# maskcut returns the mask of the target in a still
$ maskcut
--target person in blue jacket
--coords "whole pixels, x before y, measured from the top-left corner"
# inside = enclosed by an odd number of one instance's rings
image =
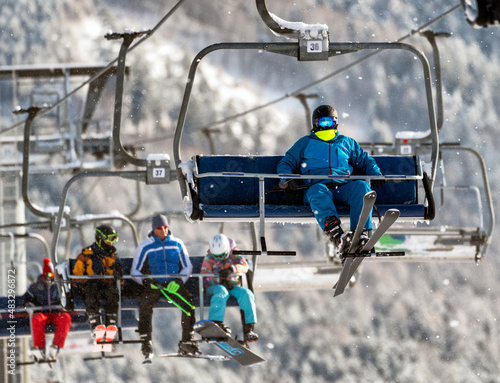
[[[166,216],[160,214],[152,217],[152,228],[146,240],[140,243],[135,252],[132,266],[131,275],[136,282],[144,286],[139,307],[139,320],[138,329],[142,343],[141,350],[145,358],[150,360],[153,356],[152,341],[152,322],[153,306],[163,295],[159,288],[164,287],[174,283],[178,293],[193,305],[193,294],[187,290],[184,285],[192,271],[192,266],[187,249],[182,241],[171,234]],[[195,310],[190,308],[188,313],[183,312],[181,317],[182,337],[179,343],[179,353],[195,354],[199,352],[198,344],[191,342],[194,337]],[[154,279],[147,275],[165,275],[168,274],[179,274],[183,277],[159,277]],[[171,298],[177,299],[174,294]]]
[[[367,175],[382,175],[381,171],[373,158],[361,148],[359,144],[352,138],[339,134],[338,129],[338,118],[337,111],[329,105],[321,105],[314,110],[312,117],[312,123],[313,127],[310,134],[299,139],[286,153],[277,165],[277,174],[327,175],[352,175],[354,168]],[[334,203],[338,203],[350,206],[350,231],[355,230],[363,204],[363,196],[371,190],[370,186],[365,180],[331,179],[309,179],[305,181],[307,188],[304,194],[304,203],[309,204],[318,223],[333,243],[341,250],[348,241],[349,237],[342,229],[341,222]],[[297,188],[294,179],[281,179],[279,186],[286,191],[292,192]],[[372,229],[371,214],[364,225],[366,230],[361,243],[367,240],[368,234]],[[372,186],[381,186],[382,180],[372,180]]]

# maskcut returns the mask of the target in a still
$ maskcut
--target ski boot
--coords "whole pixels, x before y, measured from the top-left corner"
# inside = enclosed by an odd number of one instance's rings
[[[365,245],[368,241],[371,236],[371,230],[367,229],[363,229],[363,231],[359,239],[359,243],[358,250],[361,250]]]
[[[231,329],[222,322],[220,321],[212,321],[216,324],[230,337],[231,335]]]
[[[178,350],[179,354],[184,354],[193,355],[200,354],[199,346],[197,343],[193,342],[194,338],[194,332],[192,331],[183,331],[182,336],[182,340],[179,342],[178,346]]]
[[[353,251],[354,253],[362,250],[365,245],[369,240],[370,239],[372,230],[367,229],[363,229],[363,230],[360,236],[359,241],[357,248]],[[351,240],[353,239],[349,239],[349,242],[353,241]],[[373,251],[373,250],[374,249],[370,250]]]
[[[141,334],[140,336],[142,343],[141,347],[141,351],[145,359],[144,358],[143,364],[150,364],[154,355],[153,350],[151,338],[151,336],[147,334]]]
[[[259,337],[258,336],[254,331],[255,324],[253,323],[249,323],[251,324],[244,324],[244,329],[243,327],[244,333],[244,341],[247,342],[251,342],[258,341]]]
[[[106,313],[105,318],[105,325],[106,327],[110,325],[116,325],[117,321],[117,314],[115,313],[110,314]]]
[[[45,347],[40,347],[42,348],[38,348],[39,355],[39,357],[40,355],[39,360],[45,360],[47,358],[46,349]]]
[[[199,349],[199,345],[198,344],[193,342],[194,341],[180,341],[178,345],[178,353],[182,355],[196,355],[201,353]]]
[[[57,345],[52,344],[49,349],[49,359],[54,360],[57,358],[60,350],[60,347],[56,346]]]
[[[330,240],[335,246],[340,254],[341,254],[348,250],[348,246],[350,243],[350,232],[344,232],[340,225],[340,221],[337,217],[333,216],[326,219],[325,222],[325,226],[324,233],[328,236]]]
[[[88,321],[90,325],[91,338],[94,339],[95,339],[95,328],[100,324],[101,320],[100,315],[98,314],[88,314]]]

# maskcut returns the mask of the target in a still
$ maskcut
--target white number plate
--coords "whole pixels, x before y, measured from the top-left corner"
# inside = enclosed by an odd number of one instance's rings
[[[308,41],[307,42],[307,52],[310,53],[321,53],[322,51],[322,46],[323,42],[320,40],[310,40]]]

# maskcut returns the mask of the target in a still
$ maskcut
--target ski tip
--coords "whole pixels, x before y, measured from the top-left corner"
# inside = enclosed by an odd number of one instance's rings
[[[215,324],[215,323],[209,320],[198,320],[194,325],[194,329],[195,331],[200,329],[210,324]]]
[[[334,298],[342,294],[343,293],[335,291],[333,295]]]

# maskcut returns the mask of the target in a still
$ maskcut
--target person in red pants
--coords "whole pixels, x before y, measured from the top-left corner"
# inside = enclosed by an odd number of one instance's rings
[[[34,347],[39,349],[42,359],[49,358],[54,359],[58,356],[60,349],[64,348],[65,340],[71,326],[71,315],[59,308],[53,306],[60,306],[60,300],[59,291],[54,280],[53,266],[49,259],[45,258],[43,262],[43,271],[36,281],[30,285],[23,297],[23,306],[31,305],[43,307],[43,309],[35,312],[32,317],[32,325],[33,341]],[[56,325],[53,341],[48,355],[46,351],[46,342],[45,331],[47,325]]]

